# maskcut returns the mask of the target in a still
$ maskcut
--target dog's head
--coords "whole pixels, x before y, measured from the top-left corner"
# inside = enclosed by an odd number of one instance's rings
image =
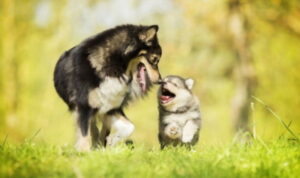
[[[127,70],[127,74],[131,75],[133,79],[133,84],[137,84],[142,94],[145,94],[153,83],[157,83],[160,79],[160,75],[158,65],[162,54],[162,50],[157,38],[158,25],[153,25],[151,26],[142,26],[138,34],[136,44],[131,46],[137,46],[137,53],[129,62]],[[133,50],[133,47],[129,47],[129,49]]]
[[[178,109],[182,107],[189,106],[190,104],[193,100],[192,88],[194,84],[194,83],[193,79],[184,79],[178,76],[167,76],[162,80],[161,85],[159,89],[158,94],[159,105],[163,107],[166,111],[174,112],[178,110]]]
[[[158,51],[153,49],[149,50],[142,50],[139,55],[139,56],[130,61],[127,71],[127,74],[132,76],[132,85],[136,93],[140,93],[137,95],[142,95],[146,93],[152,85],[152,84],[156,83],[161,80],[158,65],[160,58],[161,53],[159,49]]]

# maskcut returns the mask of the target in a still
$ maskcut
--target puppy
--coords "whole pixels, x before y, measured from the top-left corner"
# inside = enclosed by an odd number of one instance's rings
[[[198,141],[201,122],[199,107],[199,101],[195,95],[191,92],[194,82],[192,79],[184,79],[178,76],[174,76],[170,75],[163,79],[160,86],[158,93],[159,113],[159,132],[158,136],[160,144],[162,149],[166,146],[170,145],[174,146],[181,145],[185,145],[189,147],[195,145]]]
[[[123,109],[129,102],[145,95],[153,83],[155,83],[160,80],[160,76],[158,64],[162,51],[157,38],[158,25],[147,26],[139,25],[122,25],[111,29],[104,31],[85,40],[79,44],[63,53],[57,63],[54,72],[54,82],[55,88],[58,94],[69,107],[70,110],[75,113],[78,131],[76,145],[77,150],[88,150],[93,146],[113,146],[130,136],[134,129],[134,126],[126,116]],[[96,123],[102,121],[102,128],[100,133]]]

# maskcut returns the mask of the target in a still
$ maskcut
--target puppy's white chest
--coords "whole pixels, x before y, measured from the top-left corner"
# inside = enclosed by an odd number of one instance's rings
[[[183,117],[178,114],[171,114],[173,115],[166,116],[163,120],[163,121],[165,124],[176,123],[181,126],[183,126],[185,123],[187,119],[188,118]]]
[[[112,109],[119,107],[122,103],[128,91],[128,87],[126,78],[125,80],[118,78],[106,77],[102,83],[96,88],[90,91],[89,94],[88,100],[90,105],[94,108],[98,108],[100,113],[105,113]]]
[[[178,113],[169,115],[164,117],[163,122],[167,124],[171,123],[175,123],[174,122],[180,125],[180,126],[184,126],[187,121],[190,120],[195,119],[200,117],[200,114],[197,112],[188,112],[179,114]]]

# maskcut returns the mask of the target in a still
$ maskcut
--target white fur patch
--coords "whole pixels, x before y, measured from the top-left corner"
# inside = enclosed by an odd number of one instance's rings
[[[111,123],[111,131],[110,135],[106,138],[108,147],[109,146],[113,146],[117,144],[119,142],[125,139],[130,136],[133,132],[135,128],[133,124],[128,120],[126,119],[113,117]]]
[[[135,127],[134,126],[130,121],[122,119],[115,119],[117,120],[113,121],[111,127],[113,132],[114,132],[121,137],[125,138],[131,135],[134,130]]]
[[[138,80],[136,78],[136,73],[135,76],[134,76],[130,86],[130,99],[133,100],[137,99],[138,98],[143,95],[143,93],[139,84]]]
[[[106,77],[103,82],[100,83],[100,86],[94,89],[89,92],[88,101],[91,107],[95,108],[99,108],[99,113],[105,113],[114,108],[116,108],[120,106],[121,105],[128,90],[127,82],[125,79],[125,81],[119,78],[107,77]]]
[[[164,117],[163,122],[163,123],[168,124],[172,123],[176,123],[180,126],[183,127],[188,120],[196,119],[200,118],[200,113],[196,111],[192,111],[192,112],[179,113],[171,114],[167,116]]]
[[[197,132],[199,128],[199,127],[193,120],[189,120],[185,125],[183,128],[182,138],[182,142],[184,143],[188,143],[191,142]]]
[[[77,139],[75,146],[76,150],[79,151],[90,151],[91,146],[90,144],[89,137],[85,136],[87,137],[79,136]]]
[[[185,85],[186,84],[189,90],[191,90],[192,89],[194,84],[194,80],[189,78],[190,79],[186,79],[185,81]]]

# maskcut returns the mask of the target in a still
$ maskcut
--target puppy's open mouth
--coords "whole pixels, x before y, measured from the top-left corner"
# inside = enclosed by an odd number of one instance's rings
[[[169,102],[174,99],[176,95],[175,94],[171,92],[167,89],[163,87],[162,86],[160,100],[162,104],[165,104]]]
[[[139,85],[142,91],[142,92],[146,92],[147,88],[147,78],[148,76],[146,68],[144,64],[143,63],[139,63],[137,67],[138,69],[137,77]]]

